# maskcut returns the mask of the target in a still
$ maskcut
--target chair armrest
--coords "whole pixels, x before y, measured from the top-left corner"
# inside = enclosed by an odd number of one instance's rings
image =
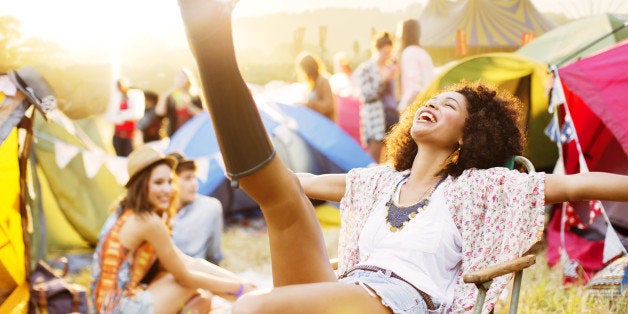
[[[535,255],[531,254],[510,261],[497,264],[490,266],[480,270],[463,275],[463,282],[468,283],[480,284],[491,280],[496,277],[506,274],[520,271],[534,264],[535,262]]]

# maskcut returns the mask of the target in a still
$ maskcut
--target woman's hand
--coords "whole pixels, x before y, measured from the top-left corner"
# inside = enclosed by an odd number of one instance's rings
[[[243,283],[243,294],[246,293],[253,291],[258,289],[257,285],[255,283],[248,281],[244,282]]]

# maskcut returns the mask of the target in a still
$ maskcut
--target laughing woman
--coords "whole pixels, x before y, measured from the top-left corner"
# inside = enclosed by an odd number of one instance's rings
[[[252,284],[241,280],[233,273],[201,259],[194,259],[180,252],[172,243],[167,224],[168,213],[173,203],[175,193],[172,170],[176,163],[174,158],[165,156],[160,152],[148,146],[142,146],[131,153],[128,159],[129,180],[126,185],[127,193],[115,211],[106,221],[102,229],[92,263],[92,301],[96,313],[175,313],[183,309],[208,312],[211,306],[211,300],[202,297],[202,289],[232,300],[255,288]]]

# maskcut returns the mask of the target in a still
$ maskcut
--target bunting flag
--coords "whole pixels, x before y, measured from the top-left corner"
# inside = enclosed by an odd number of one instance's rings
[[[593,200],[589,201],[589,224],[593,223],[593,220],[597,217],[602,214],[603,207],[601,202],[598,200]]]
[[[15,96],[17,92],[17,87],[11,80],[8,75],[0,75],[0,92],[9,97]]]
[[[563,250],[561,255],[561,259],[563,266],[563,274],[565,277],[574,278],[578,278],[578,269],[579,263],[576,261],[569,258],[564,250]]]
[[[554,75],[551,93],[550,96],[550,100],[548,108],[548,113],[554,113],[555,108],[558,106],[566,103],[565,95],[560,78],[558,75],[557,71],[553,71]]]
[[[80,152],[80,148],[76,146],[60,141],[54,141],[55,153],[55,159],[58,167],[62,169],[66,167],[73,158]]]
[[[571,119],[566,119],[560,133],[560,142],[564,144],[565,144],[571,141],[575,138],[575,130],[573,126],[573,121],[572,123]]]
[[[580,218],[577,214],[572,206],[569,202],[564,202],[565,210],[565,214],[563,217],[563,223],[568,227],[575,227],[581,230],[584,230],[588,228],[588,226],[584,224]]]
[[[58,123],[67,131],[71,134],[77,136],[78,136],[77,128],[72,120],[68,117],[61,111],[57,109],[55,109],[48,112],[47,112],[46,116],[50,119]]]
[[[547,126],[544,131],[545,135],[553,142],[558,143],[560,139],[560,132],[557,126],[555,119],[551,119],[549,124]]]
[[[61,169],[65,168],[78,154],[82,154],[81,157],[86,177],[92,180],[98,173],[104,164],[120,185],[124,185],[128,182],[127,163],[127,158],[109,154],[99,148],[85,149],[50,136],[36,133],[37,138],[53,143],[54,147],[55,159],[57,166]],[[224,162],[220,153],[194,158],[197,167],[196,176],[203,183],[208,180],[210,171],[217,171],[226,172]],[[216,166],[211,166],[215,162]],[[156,147],[161,150],[163,149]]]
[[[109,170],[115,178],[117,182],[121,184],[121,185],[125,185],[129,179],[127,169],[127,161],[125,157],[112,156],[112,158],[106,158],[106,165]]]
[[[84,166],[87,177],[91,179],[96,175],[105,161],[107,156],[104,153],[95,151],[85,150],[87,151],[83,151],[82,156]]]
[[[565,174],[565,170],[562,156],[560,154],[559,157],[552,171],[553,174],[558,174],[563,175]]]
[[[605,238],[604,242],[603,257],[603,263],[606,263],[614,258],[619,255],[625,253],[625,250],[619,238],[611,224],[608,224]]]

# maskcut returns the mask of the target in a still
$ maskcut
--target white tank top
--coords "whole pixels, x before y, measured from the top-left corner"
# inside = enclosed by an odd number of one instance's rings
[[[447,184],[440,184],[433,193],[427,207],[415,217],[409,221],[407,225],[397,232],[391,232],[386,222],[388,196],[378,200],[363,229],[360,234],[359,240],[360,264],[378,266],[392,271],[431,296],[435,303],[444,304],[447,308],[453,303],[456,277],[460,268],[462,256],[461,250],[462,246],[461,236],[453,221],[443,195],[443,187]],[[396,188],[394,199],[398,203],[400,189]]]

